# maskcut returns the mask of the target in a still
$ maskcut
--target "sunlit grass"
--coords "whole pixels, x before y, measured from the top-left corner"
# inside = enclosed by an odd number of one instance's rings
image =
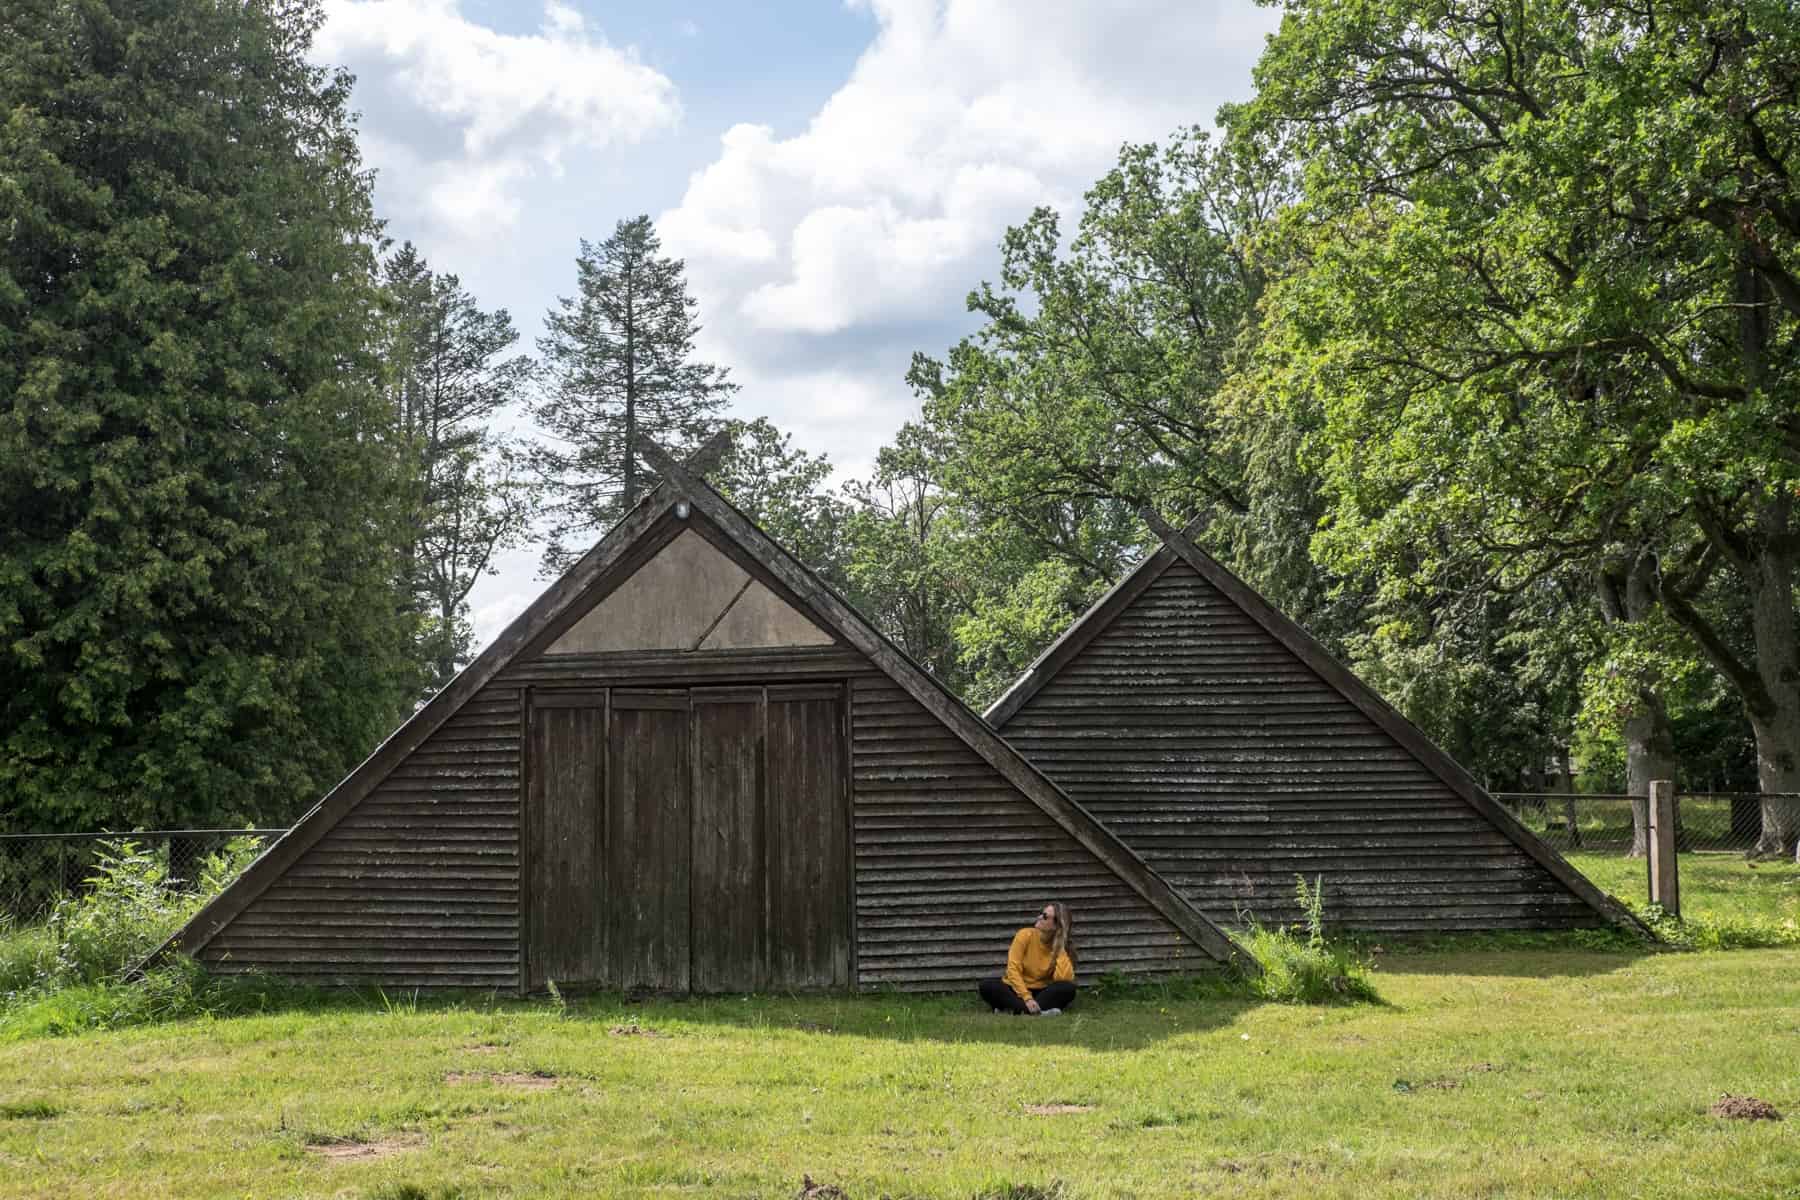
[[[761,998],[627,1004],[618,997],[540,1003],[393,997],[0,1046],[0,1196],[796,1196],[804,1174],[858,1197],[1070,1196],[1773,1196],[1800,1179],[1800,1148],[1790,1123],[1720,1121],[1705,1110],[1723,1092],[1760,1096],[1787,1113],[1800,1109],[1800,950],[1648,955],[1516,950],[1403,956],[1377,970],[1384,1007],[1304,1008],[1178,988],[1093,997],[1054,1021],[993,1017],[966,997]],[[1061,1106],[1040,1117],[1027,1104]]]
[[[1693,919],[1800,923],[1800,867],[1791,862],[1750,862],[1740,853],[1696,852],[1677,855],[1682,914]],[[1604,890],[1629,902],[1643,904],[1648,898],[1647,861],[1617,853],[1575,852],[1566,856],[1574,866]]]

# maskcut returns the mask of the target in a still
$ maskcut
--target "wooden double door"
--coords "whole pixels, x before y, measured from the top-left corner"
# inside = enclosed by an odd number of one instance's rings
[[[665,991],[719,992],[848,986],[850,978],[849,818],[842,688],[836,684],[669,689],[629,688],[534,692],[530,702],[525,830],[526,982],[533,991],[550,983]]]

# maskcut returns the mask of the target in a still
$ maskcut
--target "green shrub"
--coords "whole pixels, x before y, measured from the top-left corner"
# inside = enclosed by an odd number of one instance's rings
[[[1304,936],[1295,930],[1265,927],[1250,917],[1238,941],[1261,967],[1261,974],[1249,981],[1252,992],[1265,1000],[1303,1004],[1378,1003],[1380,999],[1371,979],[1372,965],[1346,946],[1330,946],[1324,938],[1322,877],[1309,887],[1303,876],[1296,876],[1296,897],[1305,915]]]
[[[1697,915],[1683,918],[1666,913],[1659,904],[1636,908],[1637,915],[1670,947],[1685,950],[1713,950],[1800,947],[1800,923],[1793,919],[1750,915],[1731,916]]]
[[[183,923],[221,891],[260,851],[258,838],[237,837],[201,863],[193,890],[179,887],[156,856],[129,838],[101,841],[87,892],[59,899],[43,926],[0,932],[0,992],[8,1003],[63,989],[116,982],[171,936]]]
[[[43,965],[52,955],[52,943],[48,929],[42,926],[16,928],[7,923],[0,923],[0,1004],[8,996],[29,989],[38,982]]]

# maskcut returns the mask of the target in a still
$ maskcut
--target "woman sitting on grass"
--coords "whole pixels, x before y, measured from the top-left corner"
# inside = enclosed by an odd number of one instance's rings
[[[1044,905],[1033,926],[1020,929],[1011,941],[1004,978],[984,979],[979,985],[980,994],[996,1013],[1054,1016],[1071,1007],[1076,995],[1074,952],[1071,936],[1072,922],[1067,906],[1057,901]]]

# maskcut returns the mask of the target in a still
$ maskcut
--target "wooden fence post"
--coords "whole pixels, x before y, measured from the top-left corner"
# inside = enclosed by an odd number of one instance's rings
[[[1649,784],[1649,838],[1648,853],[1650,902],[1661,906],[1666,913],[1679,918],[1680,910],[1677,858],[1677,834],[1674,782],[1669,780],[1655,780]]]

